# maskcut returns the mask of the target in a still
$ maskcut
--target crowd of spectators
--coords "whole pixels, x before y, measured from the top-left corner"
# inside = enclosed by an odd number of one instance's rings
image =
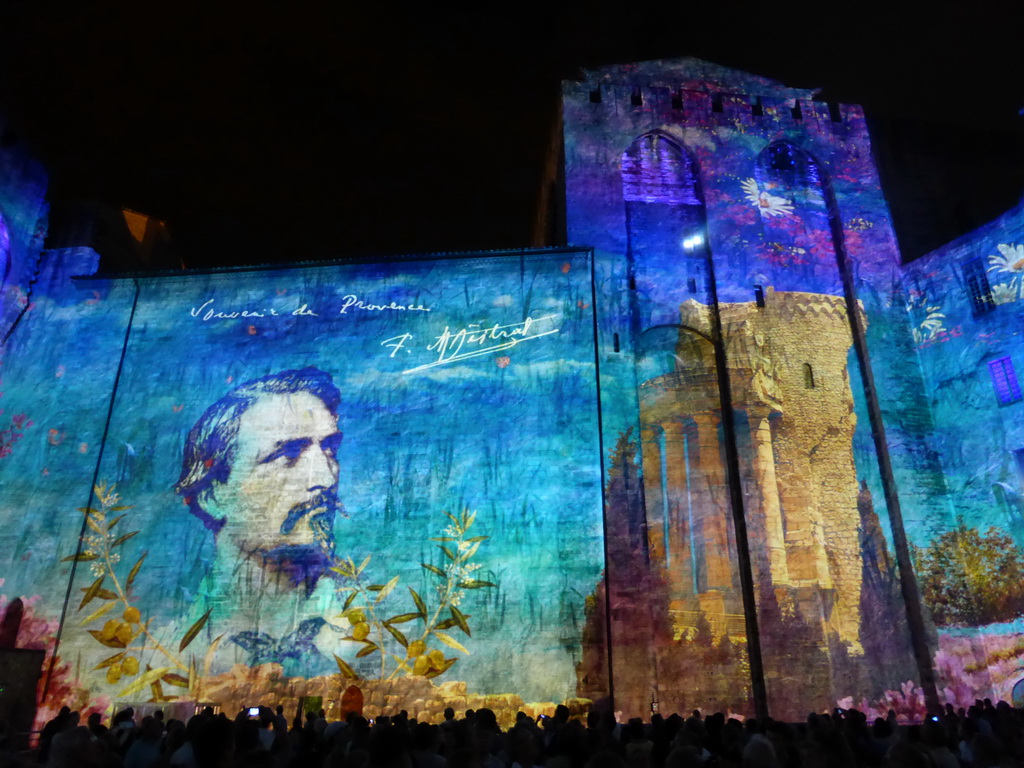
[[[857,710],[810,715],[804,723],[792,724],[767,719],[742,721],[717,713],[706,717],[696,710],[688,717],[654,715],[649,723],[636,719],[620,725],[610,713],[590,712],[585,721],[571,718],[568,708],[558,707],[553,717],[533,719],[520,712],[514,726],[503,732],[491,709],[469,710],[459,720],[449,708],[441,725],[418,723],[403,713],[371,722],[351,712],[344,721],[327,722],[322,711],[294,719],[290,727],[281,707],[244,710],[232,719],[208,709],[185,723],[155,713],[136,722],[132,709],[123,710],[106,727],[97,714],[81,725],[78,714],[65,709],[43,729],[35,752],[16,755],[0,732],[0,768],[42,765],[54,768],[701,768],[996,768],[1024,765],[1024,711],[985,700],[966,710],[951,707],[921,724],[898,724],[895,713],[871,722]]]

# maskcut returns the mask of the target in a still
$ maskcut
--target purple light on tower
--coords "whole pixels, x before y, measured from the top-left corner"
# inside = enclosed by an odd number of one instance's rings
[[[9,231],[4,217],[0,213],[0,285],[5,284],[10,268],[10,240]]]

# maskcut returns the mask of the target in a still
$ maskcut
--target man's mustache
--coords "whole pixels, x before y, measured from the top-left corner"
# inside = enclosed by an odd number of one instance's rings
[[[309,524],[315,529],[325,524],[329,526],[333,522],[335,515],[347,516],[335,490],[322,489],[309,499],[292,507],[285,519],[280,526],[280,533],[286,536],[291,534],[297,524],[306,516],[311,516]]]
[[[261,551],[266,563],[288,575],[294,586],[304,585],[307,598],[311,595],[319,580],[333,561],[334,551],[334,522],[337,515],[348,517],[334,489],[320,489],[313,497],[292,507],[280,527],[280,533],[284,536],[291,534],[300,520],[306,517],[314,539],[313,544],[286,544]]]

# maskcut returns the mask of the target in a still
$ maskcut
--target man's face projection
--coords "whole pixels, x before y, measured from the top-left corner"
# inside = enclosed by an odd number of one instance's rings
[[[317,396],[304,392],[290,394],[269,394],[261,397],[239,418],[235,456],[228,480],[214,490],[217,505],[227,516],[226,533],[244,551],[267,551],[281,546],[310,545],[314,543],[314,528],[319,527],[329,533],[337,507],[338,464],[336,454],[341,439],[336,419]]]

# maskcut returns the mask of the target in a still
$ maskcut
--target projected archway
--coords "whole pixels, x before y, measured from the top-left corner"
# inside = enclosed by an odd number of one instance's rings
[[[622,156],[623,197],[626,211],[630,266],[635,287],[634,304],[637,315],[636,333],[658,323],[678,323],[678,305],[689,297],[707,303],[707,279],[705,242],[706,212],[697,163],[691,152],[675,139],[661,132],[650,132],[636,139]],[[666,281],[663,276],[668,273],[679,275],[680,280]]]
[[[777,270],[785,272],[822,292],[842,293],[836,266],[835,250],[828,219],[827,200],[821,171],[817,160],[809,153],[791,142],[782,140],[771,143],[761,151],[756,162],[754,178],[758,192],[764,243],[764,257]]]

